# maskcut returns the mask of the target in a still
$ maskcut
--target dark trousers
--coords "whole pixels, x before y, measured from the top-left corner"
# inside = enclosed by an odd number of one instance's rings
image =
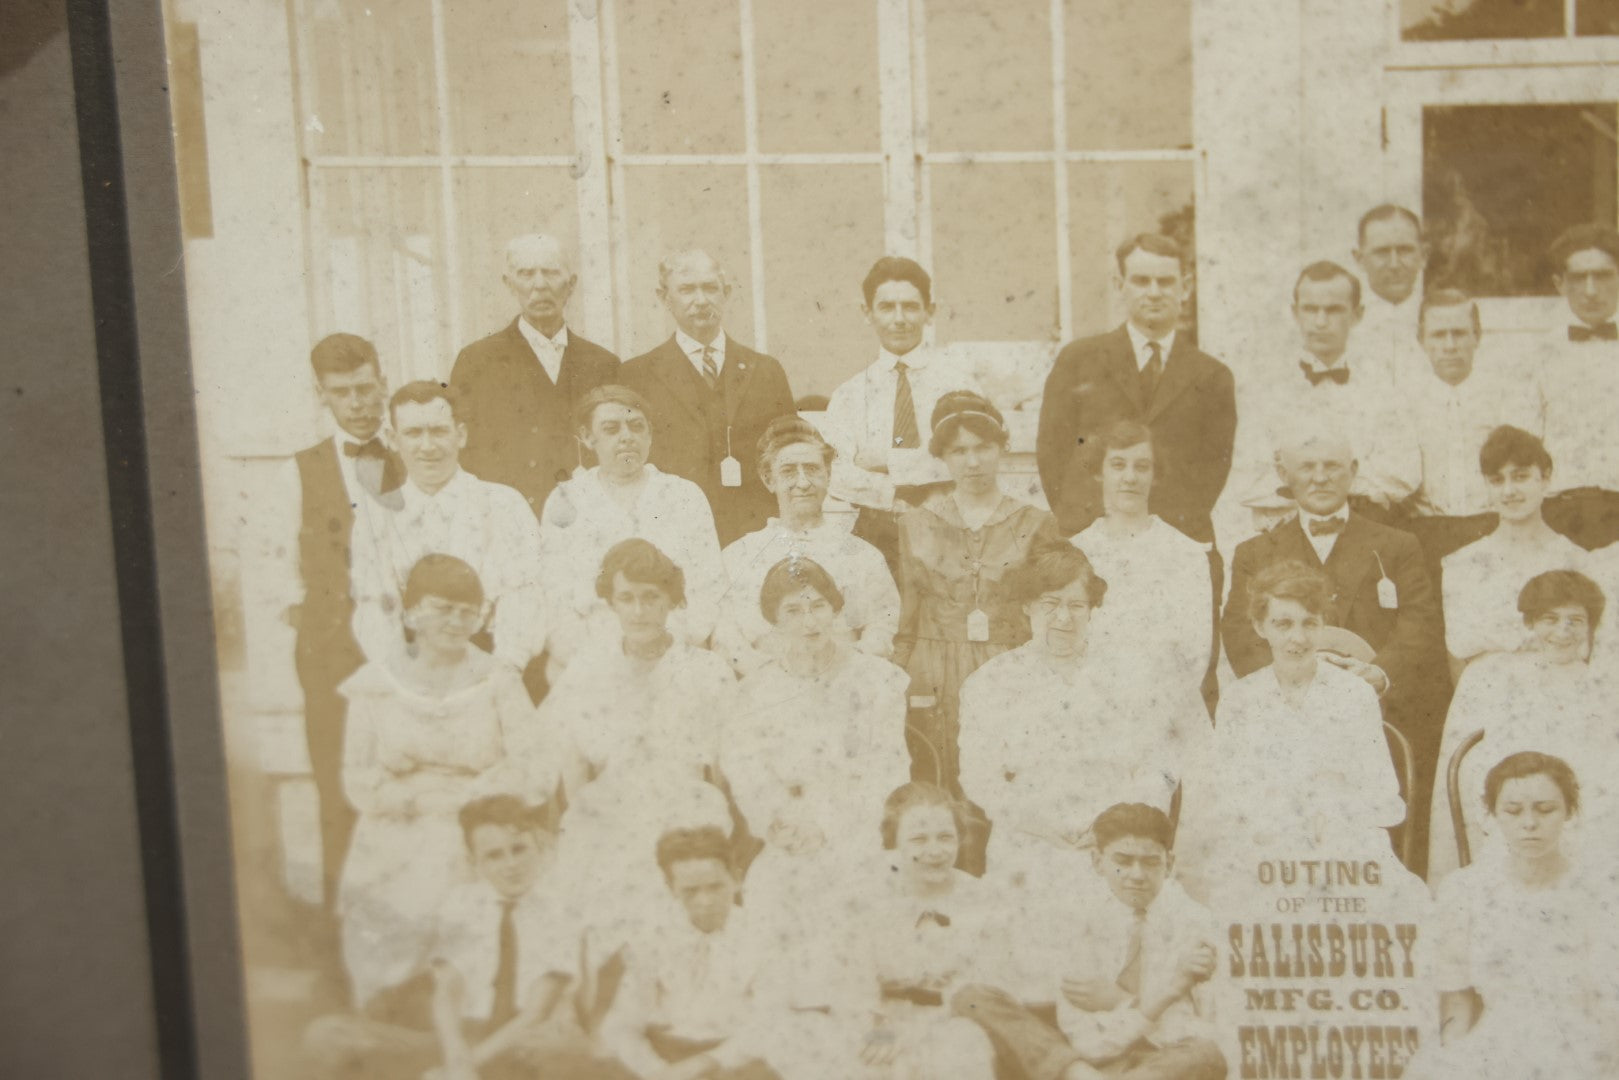
[[[1389,723],[1406,737],[1411,753],[1408,777],[1405,769],[1400,769],[1400,784],[1407,808],[1405,823],[1391,831],[1394,843],[1411,873],[1425,877],[1429,842],[1430,813],[1444,722],[1452,692],[1447,670],[1436,670],[1426,679],[1420,693],[1405,695],[1393,702],[1384,701],[1384,714]],[[1404,764],[1390,736],[1391,753],[1398,767]]]
[[[329,907],[335,904],[342,868],[357,817],[343,789],[342,777],[347,701],[336,689],[364,660],[344,630],[343,634],[300,636],[295,651],[296,670],[304,693],[305,735],[312,776],[318,797],[325,900]]]
[[[1547,498],[1542,507],[1543,517],[1551,527],[1588,551],[1605,547],[1619,539],[1619,492],[1593,487],[1583,487],[1561,492]]]
[[[1059,1080],[1070,1067],[1084,1060],[1056,1027],[1004,991],[986,986],[965,986],[951,1001],[953,1012],[980,1025],[996,1050],[997,1074],[1005,1080]],[[1138,1042],[1116,1058],[1101,1063],[1086,1062],[1102,1076],[1133,1080],[1224,1080],[1228,1069],[1218,1045],[1206,1039],[1188,1039],[1162,1045]]]

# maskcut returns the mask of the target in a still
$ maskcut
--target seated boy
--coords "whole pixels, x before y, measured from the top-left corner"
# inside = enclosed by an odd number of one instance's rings
[[[1049,959],[1039,977],[1058,1003],[1055,1028],[1003,991],[977,986],[959,991],[952,1003],[956,1012],[979,1023],[991,1037],[1002,1060],[1034,1080],[1093,1080],[1099,1076],[1140,1080],[1221,1080],[1228,1069],[1214,1037],[1208,981],[1215,972],[1217,929],[1209,912],[1190,899],[1172,880],[1171,826],[1164,812],[1143,804],[1117,804],[1100,813],[1093,824],[1092,867],[1107,890],[1084,899],[1069,897],[1067,910],[1044,923],[1061,934],[1039,953]]]

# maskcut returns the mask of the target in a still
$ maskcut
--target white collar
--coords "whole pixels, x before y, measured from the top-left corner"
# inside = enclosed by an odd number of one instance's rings
[[[695,364],[701,366],[702,351],[706,348],[712,349],[716,365],[723,368],[724,364],[726,336],[722,330],[707,347],[678,328],[673,336],[677,345]]]
[[[559,354],[566,349],[568,342],[568,332],[565,323],[554,336],[547,336],[520,315],[517,320],[519,330],[533,349],[537,352],[543,347],[552,348]]]
[[[886,372],[894,372],[896,364],[903,362],[909,371],[916,371],[926,366],[928,361],[927,351],[925,345],[919,345],[902,356],[891,353],[885,348],[880,348],[877,364],[880,369]]]
[[[769,517],[766,527],[789,537],[805,537],[814,535],[825,530],[831,524],[823,514],[820,523],[807,529],[800,530],[792,528],[778,517]]]
[[[1172,329],[1161,338],[1150,338],[1131,322],[1127,321],[1125,326],[1139,368],[1146,366],[1144,358],[1149,343],[1155,342],[1160,346],[1162,363],[1166,364],[1173,347],[1177,331]]]
[[[446,497],[452,502],[461,490],[468,486],[467,473],[465,469],[459,467],[448,481],[434,493],[430,494],[423,491],[408,476],[401,489],[408,507],[419,510],[430,503]]]
[[[1336,363],[1328,366],[1315,355],[1307,350],[1301,350],[1300,362],[1317,372],[1325,372],[1335,370],[1347,370],[1352,373],[1358,370],[1352,362],[1354,358],[1353,353],[1347,349],[1341,354]]]
[[[1342,520],[1347,525],[1350,514],[1349,504],[1346,502],[1342,508],[1332,514],[1324,515],[1318,515],[1305,510],[1301,505],[1297,505],[1298,521],[1300,527],[1308,538],[1317,539],[1309,530],[1309,523],[1313,521],[1326,521],[1336,519]]]

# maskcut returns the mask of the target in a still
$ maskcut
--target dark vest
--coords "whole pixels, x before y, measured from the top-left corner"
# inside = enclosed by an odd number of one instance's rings
[[[354,605],[351,593],[351,532],[355,516],[341,472],[335,441],[327,439],[294,455],[299,474],[302,500],[299,536],[299,567],[306,595],[298,613],[296,651],[297,668],[306,691],[315,686],[334,687],[364,662],[364,655],[352,634],[351,621]],[[384,487],[397,483],[398,469],[391,460],[385,470]]]

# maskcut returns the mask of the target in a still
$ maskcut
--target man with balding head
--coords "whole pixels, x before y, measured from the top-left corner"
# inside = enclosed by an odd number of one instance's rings
[[[777,506],[756,470],[743,464],[755,460],[760,435],[773,420],[796,412],[786,373],[774,358],[748,349],[724,333],[723,318],[732,288],[722,268],[710,254],[693,248],[671,255],[660,262],[657,294],[676,324],[674,335],[654,349],[623,364],[621,382],[639,392],[650,403],[653,428],[650,461],[657,469],[695,482],[708,497],[722,546],[763,526]]]
[[[569,256],[557,239],[537,233],[515,237],[507,244],[503,280],[521,309],[511,324],[461,350],[450,379],[457,392],[469,435],[461,464],[482,480],[509,485],[523,494],[537,517],[552,488],[581,462],[581,450],[573,435],[572,414],[576,403],[594,387],[617,381],[620,362],[614,354],[567,329],[564,310],[577,281]]]
[[[1412,741],[1417,793],[1406,792],[1411,814],[1407,826],[1425,837],[1425,823],[1419,819],[1433,771],[1444,704],[1449,692],[1438,594],[1427,571],[1422,550],[1411,534],[1374,521],[1348,504],[1360,468],[1348,437],[1316,418],[1300,417],[1278,440],[1274,467],[1297,512],[1271,529],[1238,545],[1232,563],[1232,586],[1221,622],[1222,638],[1232,670],[1241,678],[1271,663],[1270,649],[1248,618],[1248,586],[1258,573],[1280,560],[1295,560],[1324,571],[1336,587],[1325,621],[1359,636],[1375,654],[1367,661],[1328,651],[1321,656],[1364,679],[1381,697],[1384,717]]]

